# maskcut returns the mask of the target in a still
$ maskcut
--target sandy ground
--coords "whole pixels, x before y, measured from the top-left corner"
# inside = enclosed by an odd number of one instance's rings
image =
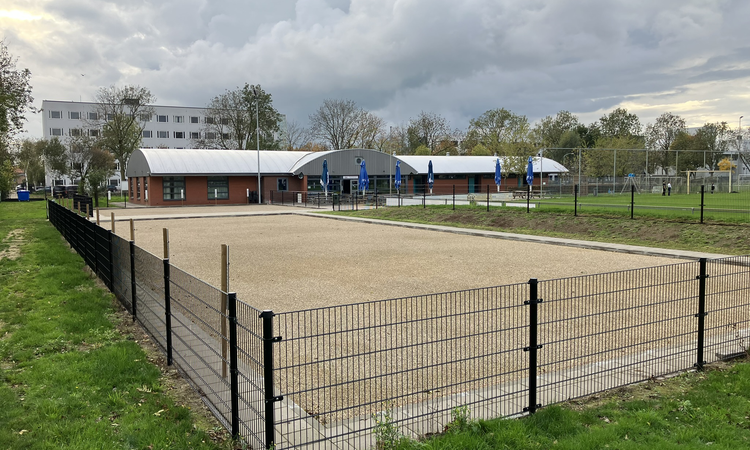
[[[230,291],[237,292],[238,298],[259,309],[271,309],[277,312],[525,282],[532,278],[551,279],[676,263],[674,259],[643,256],[477,237],[292,215],[167,220],[135,220],[136,245],[160,257],[163,253],[162,228],[169,228],[171,261],[175,266],[215,286],[220,286],[221,243],[229,246],[230,272]],[[116,222],[117,235],[129,238],[129,228],[127,222]],[[141,209],[136,214],[153,215],[155,210]],[[179,214],[191,214],[182,208]]]

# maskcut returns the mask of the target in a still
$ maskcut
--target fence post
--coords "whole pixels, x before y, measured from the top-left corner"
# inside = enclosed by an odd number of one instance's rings
[[[107,231],[108,259],[108,267],[109,271],[108,286],[110,291],[112,292],[114,291],[114,287],[113,278],[114,280],[113,272],[114,268],[113,259],[113,234],[110,230],[108,233]],[[96,255],[93,256],[96,257]]]
[[[136,289],[135,262],[135,256],[134,258],[135,248],[135,244],[133,240],[129,241],[130,257],[130,267],[131,289],[131,296],[132,318],[134,323],[137,317],[136,298],[137,300]]]
[[[577,216],[577,204],[579,185],[577,184],[575,185],[574,186],[574,216]]]
[[[172,366],[172,343],[171,320],[171,310],[170,287],[170,275],[169,252],[168,228],[163,228],[164,252],[164,257],[163,261],[164,269],[165,319],[167,352],[167,365]]]
[[[538,280],[535,278],[531,278],[528,283],[530,286],[530,293],[529,300],[523,303],[530,306],[529,315],[530,319],[529,326],[529,346],[523,349],[529,353],[529,377],[528,406],[524,408],[524,411],[533,414],[542,405],[537,403],[537,350],[543,348],[538,343],[538,309],[537,305],[544,300],[538,298]]]
[[[423,208],[426,208],[426,192],[427,186],[426,184],[423,188]]]
[[[270,449],[275,447],[275,430],[274,403],[283,399],[283,396],[274,396],[274,384],[273,377],[274,373],[273,343],[281,341],[281,337],[273,337],[273,317],[276,315],[270,310],[264,310],[259,316],[263,321],[263,366],[264,388],[265,410],[265,424],[266,448]]]
[[[634,217],[634,200],[635,186],[633,185],[631,185],[631,203],[630,207],[631,217],[629,218],[633,219]]]
[[[455,210],[455,183],[452,187],[452,209]]]
[[[228,296],[228,246],[225,244],[221,244],[221,266],[220,270],[221,276],[221,286],[222,294],[219,317],[221,322],[220,326],[221,330],[221,342],[222,374],[222,378],[227,378],[227,372],[227,322],[225,316],[227,310]]]
[[[527,213],[531,212],[530,211],[530,204],[531,190],[531,186],[529,183],[527,186]]]
[[[239,429],[238,370],[237,356],[238,352],[237,345],[237,323],[236,300],[236,293],[227,293],[228,300],[230,335],[230,363],[231,385],[231,431],[233,438],[237,439],[239,436]]]
[[[706,272],[707,264],[707,258],[700,258],[699,262],[700,266],[700,274],[696,277],[699,281],[698,308],[698,313],[694,316],[698,318],[697,355],[697,361],[694,366],[699,370],[702,370],[706,362],[704,359],[704,344],[705,316],[707,315],[705,311],[706,291],[706,279],[708,276]]]
[[[487,184],[487,212],[489,212],[490,194],[489,184],[488,186]]]
[[[705,185],[701,185],[701,195],[700,214],[700,223],[703,224],[704,222],[704,189]]]

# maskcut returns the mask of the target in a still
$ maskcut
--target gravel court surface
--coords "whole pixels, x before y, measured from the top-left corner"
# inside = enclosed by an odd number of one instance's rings
[[[174,220],[135,220],[135,244],[161,258],[163,251],[162,228],[169,228],[171,262],[181,269],[215,286],[220,286],[221,243],[229,245],[230,275],[230,291],[237,292],[238,298],[258,309],[271,309],[278,312],[347,304],[359,302],[526,282],[531,278],[552,279],[676,263],[672,258],[644,256],[478,237],[295,215],[257,215],[248,217],[198,218]],[[129,239],[129,226],[116,218],[116,234]],[[141,208],[134,217],[154,216],[152,208]]]

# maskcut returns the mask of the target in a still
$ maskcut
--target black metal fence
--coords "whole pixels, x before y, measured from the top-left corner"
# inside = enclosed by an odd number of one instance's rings
[[[747,352],[750,335],[750,256],[686,262],[634,270],[477,289],[290,312],[260,311],[213,287],[56,204],[50,203],[50,220],[103,279],[133,315],[145,327],[227,428],[254,448],[375,448],[374,430],[387,412],[402,433],[414,437],[444,430],[454,409],[466,406],[474,419],[522,415],[547,405],[697,367]],[[92,248],[112,249],[97,259]]]

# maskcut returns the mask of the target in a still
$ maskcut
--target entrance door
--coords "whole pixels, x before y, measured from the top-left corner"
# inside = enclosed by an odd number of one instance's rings
[[[475,193],[475,180],[474,176],[468,176],[468,183],[469,193]]]

